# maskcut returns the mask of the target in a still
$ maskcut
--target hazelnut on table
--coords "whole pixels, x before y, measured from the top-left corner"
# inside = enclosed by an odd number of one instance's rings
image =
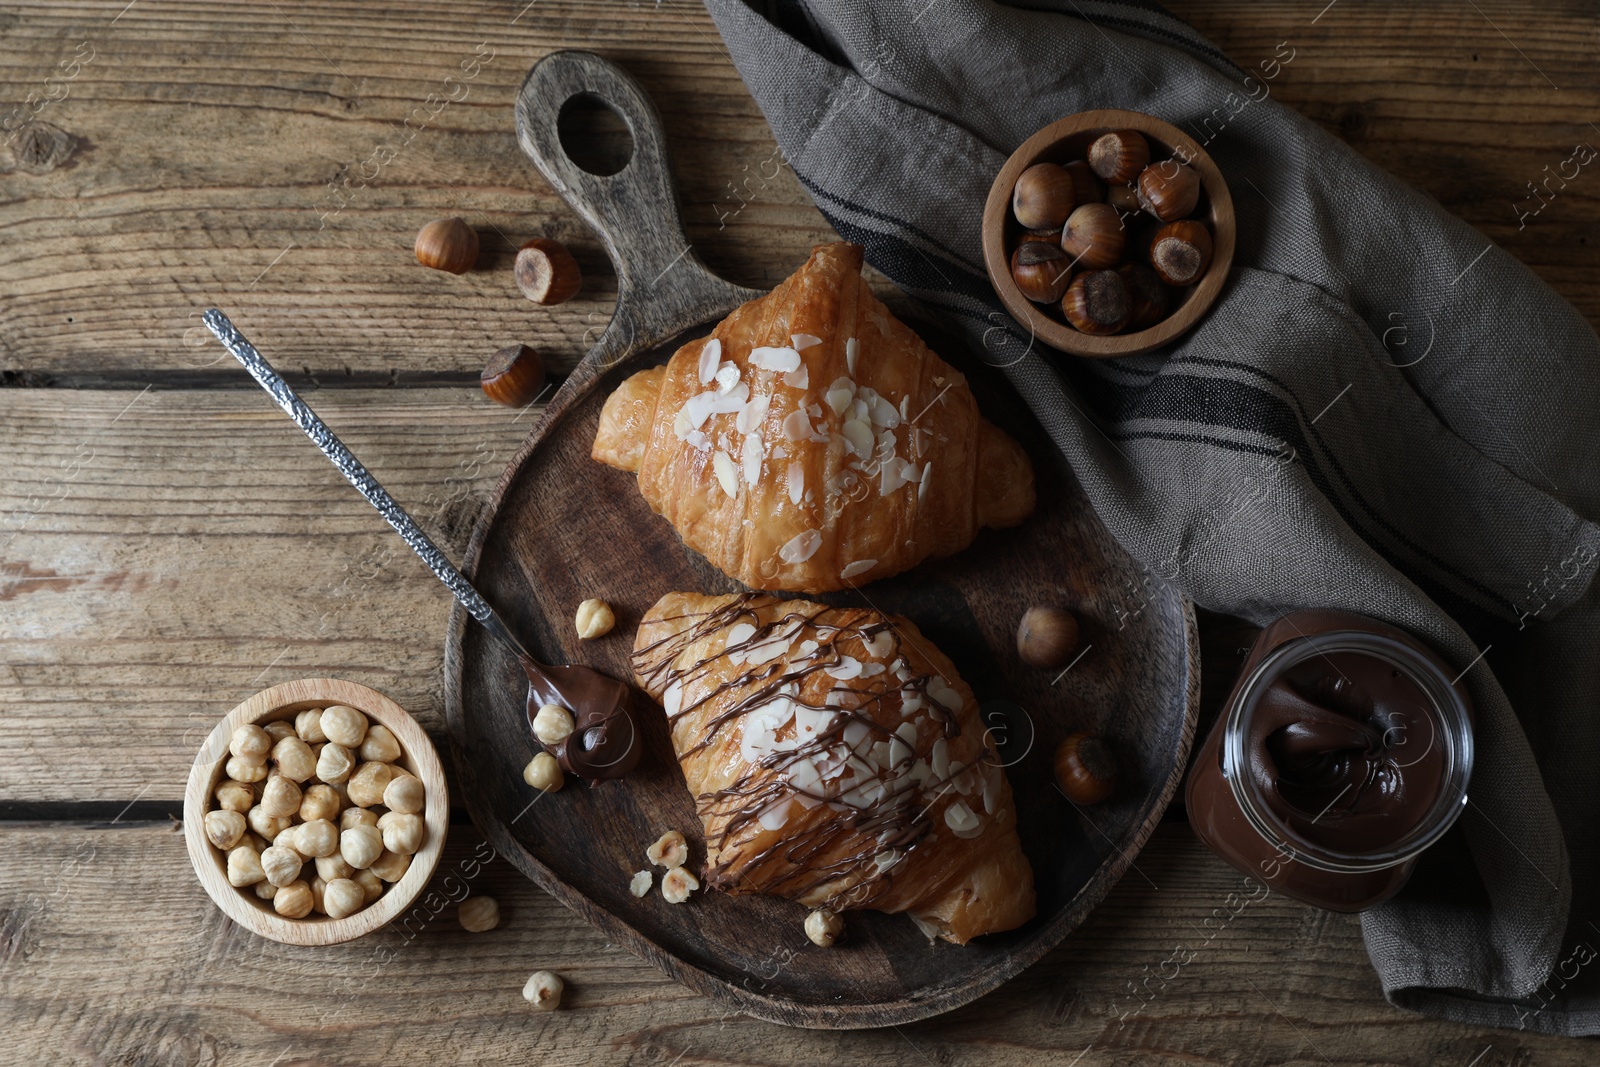
[[[680,867],[688,860],[688,847],[684,834],[675,830],[668,830],[646,849],[647,858],[654,864],[669,868]]]
[[[272,751],[272,759],[281,775],[297,783],[306,781],[314,776],[316,768],[316,759],[309,745],[296,736],[286,736],[274,745]]]
[[[335,742],[328,742],[322,745],[316,760],[316,777],[326,784],[344,783],[356,767],[355,759],[349,749]]]
[[[350,777],[346,786],[351,803],[361,807],[371,807],[382,803],[384,791],[394,776],[394,768],[388,764],[374,761],[361,764]]]
[[[832,947],[843,932],[843,921],[835,912],[824,909],[817,909],[808,914],[804,924],[805,933],[809,940],[820,947]]]
[[[331,821],[326,819],[316,819],[299,825],[296,830],[295,847],[302,855],[313,858],[334,855],[340,848],[340,833]]]
[[[559,764],[553,756],[546,752],[540,752],[534,756],[524,770],[524,780],[528,785],[545,792],[559,791],[562,787],[564,780]]]
[[[336,851],[330,855],[315,857],[314,864],[317,876],[330,883],[340,879],[352,879],[356,873],[354,868]]]
[[[288,817],[298,812],[302,799],[302,791],[298,784],[279,774],[273,774],[264,783],[259,807],[268,815],[276,817]]]
[[[294,727],[292,723],[284,720],[276,720],[265,724],[262,727],[273,740],[274,746],[279,741],[294,734]]]
[[[304,789],[298,814],[303,823],[315,820],[330,820],[338,816],[343,805],[338,793],[328,784],[319,783]]]
[[[637,898],[642,898],[647,894],[653,885],[654,875],[650,870],[640,870],[633,875],[629,886],[631,895]]]
[[[699,888],[699,881],[683,867],[673,867],[662,877],[661,890],[663,898],[669,903],[677,904],[686,901],[693,892]]]
[[[357,870],[351,878],[363,891],[365,904],[370,904],[378,899],[384,891],[384,882],[369,870]]]
[[[378,813],[365,808],[351,806],[343,809],[339,815],[339,829],[342,831],[350,829],[356,826],[368,826],[377,827]]]
[[[578,607],[575,620],[576,630],[580,639],[588,640],[603,636],[612,630],[616,621],[613,609],[605,600],[591,598],[584,601]]]
[[[239,845],[227,852],[227,876],[230,884],[236,887],[245,887],[263,880],[265,876],[257,851],[249,845]]]
[[[564,989],[564,982],[559,976],[549,971],[537,971],[529,978],[522,991],[523,997],[538,1011],[552,1011],[559,1007]]]
[[[496,899],[486,896],[471,896],[458,907],[458,921],[463,928],[470,932],[484,932],[495,928],[499,922],[499,908]]]
[[[280,889],[299,879],[303,865],[303,860],[299,853],[290,848],[274,845],[263,852],[258,859],[266,880]]]
[[[215,794],[220,809],[243,814],[255,806],[256,792],[250,785],[237,780],[225,779],[217,788]]]
[[[246,818],[251,830],[270,842],[291,825],[291,820],[286,817],[273,816],[258,804],[247,813]]]

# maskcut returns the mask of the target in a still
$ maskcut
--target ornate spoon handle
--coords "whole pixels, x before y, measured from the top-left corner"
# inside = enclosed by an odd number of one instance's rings
[[[413,549],[472,616],[523,660],[536,662],[479,592],[468,582],[410,516],[241,333],[222,312],[213,308],[203,314],[204,323],[248,372]]]

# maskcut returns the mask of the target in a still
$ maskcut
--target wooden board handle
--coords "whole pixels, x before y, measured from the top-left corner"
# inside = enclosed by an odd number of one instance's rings
[[[622,69],[593,53],[568,50],[553,52],[535,64],[519,91],[514,113],[520,145],[556,191],[599,233],[615,266],[618,282],[617,310],[606,332],[584,360],[592,374],[604,371],[632,353],[660,345],[690,327],[719,317],[760,293],[732,285],[708,271],[694,253],[684,232],[659,113],[641,87]],[[563,106],[579,95],[598,99],[625,120],[633,141],[632,156],[620,171],[609,176],[589,173],[572,160],[561,143],[557,125]]]

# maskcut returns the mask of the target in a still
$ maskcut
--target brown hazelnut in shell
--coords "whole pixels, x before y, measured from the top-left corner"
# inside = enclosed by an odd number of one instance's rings
[[[1149,142],[1138,131],[1125,129],[1108,132],[1090,144],[1087,154],[1089,165],[1097,176],[1108,184],[1117,185],[1131,183],[1150,162]]]
[[[432,221],[424,226],[418,233],[414,247],[416,258],[423,266],[462,275],[475,265],[479,252],[479,239],[477,233],[459,217]]]
[[[1072,180],[1061,165],[1046,162],[1035,164],[1022,172],[1013,188],[1012,207],[1014,216],[1023,227],[1030,230],[1046,230],[1060,227],[1072,211],[1076,203]]]
[[[1162,281],[1169,285],[1181,287],[1193,284],[1203,276],[1212,259],[1213,245],[1211,234],[1204,224],[1195,220],[1181,220],[1166,224],[1156,231],[1150,246],[1149,257],[1151,265]]]
[[[1069,735],[1058,747],[1054,759],[1054,771],[1057,783],[1066,797],[1074,803],[1086,805],[1098,803],[1113,793],[1118,777],[1118,767],[1113,752],[1102,739],[1083,731]]]
[[[1081,274],[1073,280],[1062,300],[1062,310],[1069,323],[1082,332],[1095,335],[1115,334],[1128,324],[1132,314],[1131,296],[1123,279],[1115,270],[1098,270]]]
[[[1072,180],[1075,193],[1075,200],[1077,205],[1105,200],[1106,186],[1095,174],[1086,161],[1078,160],[1067,164],[1063,168]]]
[[[512,407],[521,407],[533,401],[543,389],[546,376],[542,361],[535,349],[524,344],[515,344],[498,350],[490,358],[480,375],[480,385],[487,396],[498,403]]]
[[[1067,220],[1063,231],[1062,246],[1077,269],[1098,270],[1114,267],[1119,261],[1126,245],[1126,230],[1115,209],[1103,202],[1085,204],[1074,210]]]
[[[1115,185],[1107,187],[1105,201],[1123,215],[1136,213],[1142,210],[1142,206],[1139,200],[1137,188],[1132,185]]]
[[[1072,613],[1062,608],[1050,606],[1034,606],[1024,614],[1018,628],[1016,641],[1019,657],[1031,666],[1048,669],[1065,666],[1078,647],[1080,636],[1079,622]]]
[[[1016,285],[1026,298],[1037,303],[1054,303],[1062,298],[1070,281],[1072,270],[1067,254],[1058,244],[1040,240],[1024,240],[1014,251],[1011,258],[1011,272]]]
[[[1143,263],[1127,263],[1117,269],[1128,287],[1132,303],[1132,315],[1128,326],[1129,330],[1144,330],[1159,323],[1168,315],[1169,291],[1153,268]]]
[[[576,260],[562,243],[553,239],[540,237],[526,242],[515,257],[514,274],[517,285],[526,297],[536,303],[548,306],[562,303],[577,294],[581,285],[581,274]]]
[[[1145,168],[1138,178],[1138,198],[1142,208],[1165,223],[1188,217],[1197,207],[1201,190],[1201,181],[1197,171],[1175,160],[1165,160]]]

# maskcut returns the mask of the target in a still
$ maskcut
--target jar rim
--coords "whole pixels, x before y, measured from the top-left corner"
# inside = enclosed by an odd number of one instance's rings
[[[1247,676],[1227,710],[1222,741],[1222,773],[1246,819],[1263,839],[1294,861],[1331,872],[1356,873],[1387,869],[1413,859],[1447,832],[1465,808],[1475,752],[1471,713],[1452,681],[1446,678],[1440,666],[1409,643],[1387,635],[1359,630],[1341,630],[1289,638],[1270,651]],[[1253,778],[1246,772],[1246,726],[1266,687],[1288,669],[1312,657],[1337,652],[1354,652],[1375,656],[1404,672],[1429,700],[1440,727],[1436,739],[1444,747],[1447,768],[1435,804],[1411,831],[1384,849],[1352,853],[1313,843],[1260,803]]]

